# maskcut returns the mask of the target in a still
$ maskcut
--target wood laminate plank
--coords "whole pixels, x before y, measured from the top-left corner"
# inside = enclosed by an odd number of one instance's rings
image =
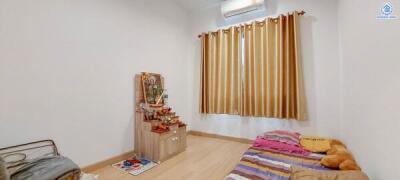
[[[250,144],[254,141],[249,139],[243,138],[234,137],[221,135],[216,134],[212,134],[198,131],[194,131],[190,130],[192,131],[188,131],[188,135],[189,134],[197,136],[202,136],[206,137],[222,139],[231,141],[235,141],[237,142]]]
[[[170,179],[179,180],[184,180],[188,179],[193,180],[202,180],[206,179],[211,180],[223,179],[235,166],[239,161],[242,155],[248,148],[250,144],[214,138],[200,136],[188,135],[187,138],[187,150],[165,161],[156,167],[138,176],[133,176],[114,168],[109,165],[90,172],[99,175],[101,180],[115,180],[119,179],[123,180],[150,179],[158,179],[166,180]]]

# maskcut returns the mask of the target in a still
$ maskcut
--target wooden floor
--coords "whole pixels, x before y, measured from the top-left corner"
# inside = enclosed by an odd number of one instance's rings
[[[160,179],[164,180],[171,179],[177,180],[181,179],[190,180],[205,180],[203,179],[212,180],[221,180],[230,172],[239,161],[242,155],[250,145],[237,142],[198,136],[188,135],[187,142],[187,148],[185,152],[178,154],[178,155],[143,173],[138,176],[135,176],[128,174],[110,166],[104,167],[89,173],[98,174],[101,180],[135,180],[139,179],[143,180],[148,179]]]

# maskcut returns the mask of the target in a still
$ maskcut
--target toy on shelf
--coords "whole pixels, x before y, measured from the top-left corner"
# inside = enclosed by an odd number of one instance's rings
[[[178,124],[178,128],[186,125],[181,121],[179,116],[176,116],[176,113],[172,111],[172,107],[153,107],[146,105],[142,105],[145,118],[146,121],[158,121],[159,123],[152,124],[152,130],[153,132],[162,133],[169,131],[169,126],[173,125]]]
[[[169,127],[162,124],[155,126],[152,127],[152,131],[157,133],[161,133],[168,132],[169,131]]]

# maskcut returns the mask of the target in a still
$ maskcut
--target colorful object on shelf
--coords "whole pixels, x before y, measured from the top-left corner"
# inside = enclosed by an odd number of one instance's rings
[[[163,106],[162,104],[150,104],[150,107],[157,108],[159,108]]]
[[[135,159],[137,158],[132,158],[113,164],[112,166],[123,171],[135,176],[140,174],[158,165],[158,163],[156,163],[147,159],[143,158]]]
[[[163,88],[162,85],[162,79],[160,74],[143,72],[141,77],[143,94],[144,96],[145,103],[152,104],[161,104],[161,106],[163,106],[162,99]]]
[[[176,124],[179,124],[179,128],[186,125],[184,123],[180,121],[180,117],[176,116],[176,112],[172,112],[172,108],[168,107],[164,107],[158,108],[152,107],[152,105],[142,105],[144,113],[145,113],[145,120],[150,121],[158,121],[161,123],[153,123],[152,126],[152,131],[158,133],[162,133],[170,131],[168,126]]]
[[[164,106],[168,106],[168,94],[167,89],[164,89],[163,92],[163,96]]]
[[[178,127],[182,127],[187,125],[185,124],[184,123],[180,121],[179,123],[178,121]]]
[[[162,124],[161,124],[157,126],[153,126],[152,129],[153,132],[160,133],[168,132],[169,131],[169,127]]]

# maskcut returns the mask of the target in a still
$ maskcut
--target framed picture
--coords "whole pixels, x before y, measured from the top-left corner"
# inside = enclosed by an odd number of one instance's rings
[[[163,91],[163,87],[162,78],[160,74],[153,73],[143,72],[141,78],[142,82],[142,86],[145,103],[149,104],[153,104],[161,105],[163,104],[162,97]]]

